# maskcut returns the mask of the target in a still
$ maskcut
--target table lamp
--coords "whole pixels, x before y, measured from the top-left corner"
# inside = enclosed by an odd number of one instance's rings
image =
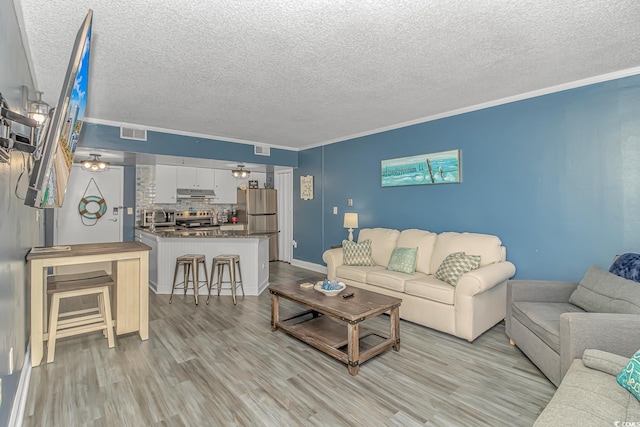
[[[344,221],[343,226],[344,228],[348,228],[349,233],[348,238],[349,241],[353,241],[353,230],[354,228],[358,228],[358,214],[356,213],[345,213],[344,216]]]

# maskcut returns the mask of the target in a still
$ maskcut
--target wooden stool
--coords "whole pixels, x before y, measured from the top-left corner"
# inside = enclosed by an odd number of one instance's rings
[[[233,302],[236,305],[236,290],[239,285],[241,287],[243,298],[245,295],[243,287],[241,270],[240,265],[240,259],[239,255],[225,255],[219,255],[213,258],[210,278],[213,283],[214,270],[217,266],[217,279],[216,284],[218,297],[220,294],[221,288],[223,283],[230,283]],[[225,265],[229,267],[229,281],[222,281],[224,269]],[[207,303],[208,305],[212,286],[211,284],[209,287],[209,295],[207,299]],[[240,280],[236,281],[236,265],[239,279]]]
[[[47,293],[52,295],[49,325],[47,363],[53,362],[56,342],[57,339],[93,331],[102,330],[108,341],[108,348],[114,348],[114,336],[109,287],[114,284],[113,278],[104,271],[96,271],[78,274],[54,275],[47,277]],[[98,307],[60,313],[60,303],[63,299],[83,296],[86,295],[97,295]]]
[[[203,286],[207,286],[210,294],[210,285],[209,278],[206,266],[206,259],[204,255],[194,254],[188,254],[178,257],[176,260],[173,283],[171,294],[169,301],[171,304],[174,290],[183,288],[185,296],[189,286],[189,273],[191,273],[191,280],[193,284],[195,304],[198,305],[198,297],[199,289]],[[182,283],[176,283],[178,272],[181,265],[183,267],[184,279]],[[204,268],[205,280],[199,280],[199,268],[201,264]],[[199,285],[204,281],[205,285]],[[178,285],[182,285],[182,287],[178,287]]]

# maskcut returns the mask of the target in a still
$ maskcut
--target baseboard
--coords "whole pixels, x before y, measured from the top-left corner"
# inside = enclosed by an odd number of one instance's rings
[[[31,372],[32,372],[31,359],[31,349],[29,344],[25,355],[24,362],[20,377],[9,420],[8,427],[19,427],[23,425],[23,421],[29,387]]]
[[[326,274],[327,272],[327,267],[325,266],[309,262],[295,259],[292,259],[291,265],[298,267],[303,268],[320,273]]]

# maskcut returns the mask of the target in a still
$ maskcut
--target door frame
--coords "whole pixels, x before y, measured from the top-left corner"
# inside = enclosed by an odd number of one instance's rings
[[[279,242],[278,256],[279,260],[286,262],[291,263],[293,258],[293,168],[287,168],[274,172],[274,186],[278,193],[278,220],[280,233],[278,235],[278,244]]]

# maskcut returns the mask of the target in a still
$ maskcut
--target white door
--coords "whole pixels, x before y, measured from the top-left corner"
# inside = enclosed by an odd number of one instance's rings
[[[278,191],[278,228],[280,232],[278,236],[279,243],[278,248],[278,259],[286,262],[291,263],[293,250],[292,246],[293,238],[293,169],[275,172],[275,187]]]
[[[87,243],[96,243],[122,241],[123,232],[122,228],[123,184],[123,168],[119,166],[111,166],[104,172],[89,172],[74,164],[70,175],[63,206],[55,210],[54,245],[65,245]],[[95,200],[103,199],[106,204],[106,210]],[[80,204],[84,198],[90,202]],[[85,216],[81,215],[80,211],[85,211]],[[103,210],[104,214],[96,218]]]

